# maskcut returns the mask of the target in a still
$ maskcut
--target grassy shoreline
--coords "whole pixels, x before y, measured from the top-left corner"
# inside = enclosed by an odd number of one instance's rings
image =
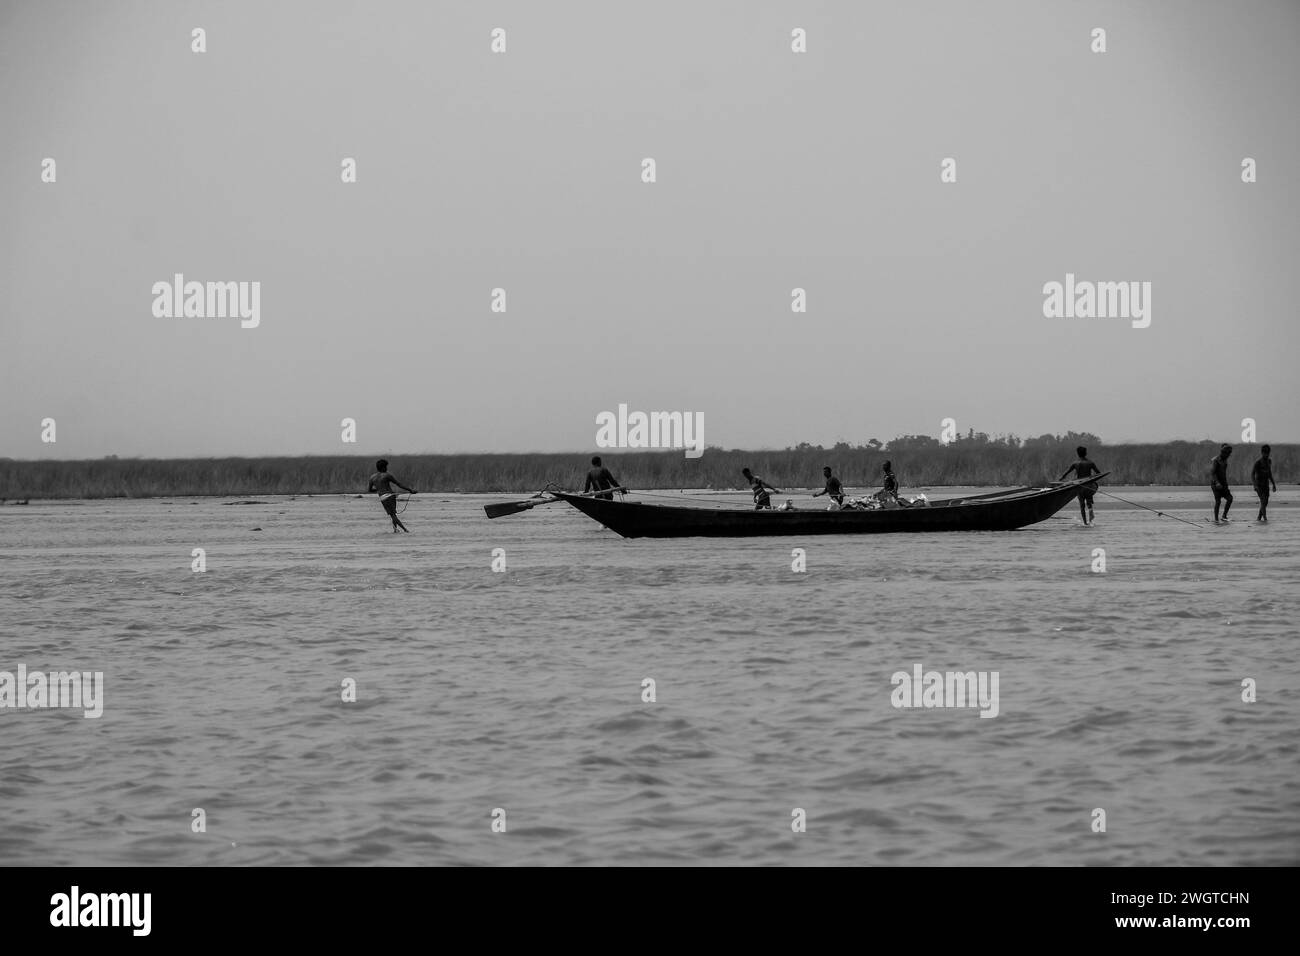
[[[686,459],[681,451],[601,451],[605,465],[628,487],[643,489],[729,489],[743,487],[740,469],[747,466],[778,488],[820,487],[821,466],[828,464],[850,489],[879,487],[880,465],[890,459],[903,487],[1002,486],[1037,484],[1056,479],[1075,458],[1072,441],[1027,446],[959,441],[950,445],[890,448],[801,446],[795,449],[748,451],[708,449],[700,459]],[[352,455],[260,458],[44,460],[28,461],[0,459],[0,500],[78,499],[364,493],[375,458]],[[386,455],[398,480],[422,492],[531,493],[550,483],[580,489],[591,452],[519,454]],[[1209,463],[1219,444],[1207,441],[1089,446],[1090,458],[1110,474],[1110,485],[1207,486]],[[1248,486],[1251,467],[1259,454],[1259,445],[1235,445],[1229,469],[1231,483]],[[1272,458],[1276,480],[1294,482],[1300,444],[1273,444]]]

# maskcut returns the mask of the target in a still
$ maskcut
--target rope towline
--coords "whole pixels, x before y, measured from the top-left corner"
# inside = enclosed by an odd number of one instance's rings
[[[1205,530],[1202,526],[1183,518],[1141,505],[1105,491],[1099,488],[1096,493],[1103,494],[1127,504],[1150,511],[1158,516],[1169,517],[1182,522],[1191,526],[1199,531]]]

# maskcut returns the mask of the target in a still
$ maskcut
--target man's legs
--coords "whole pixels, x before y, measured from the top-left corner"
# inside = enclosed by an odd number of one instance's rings
[[[396,509],[396,494],[383,499],[383,505],[386,512],[390,516],[393,526],[393,533],[398,533],[400,527],[400,530],[409,533],[409,529],[403,524],[397,516]]]

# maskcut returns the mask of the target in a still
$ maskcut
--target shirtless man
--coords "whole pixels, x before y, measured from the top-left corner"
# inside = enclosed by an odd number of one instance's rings
[[[590,491],[602,491],[606,489],[615,489],[620,488],[620,484],[610,471],[602,465],[602,459],[598,456],[594,456],[591,460],[592,467],[588,471],[583,490],[584,494]],[[613,491],[606,494],[598,494],[593,497],[606,500],[613,500]]]
[[[1233,497],[1229,488],[1226,468],[1228,459],[1232,451],[1231,446],[1225,443],[1221,447],[1219,455],[1211,461],[1211,489],[1214,495],[1214,523],[1220,523],[1220,503],[1223,502],[1222,521],[1229,521],[1228,513],[1233,501]]]
[[[394,485],[410,494],[415,494],[413,490],[400,483],[387,471],[389,464],[387,460],[381,459],[376,462],[377,472],[369,478],[369,490],[380,495],[380,501],[393,523],[392,531],[396,534],[400,531],[409,533],[409,529],[403,524],[397,516],[396,507],[397,494],[391,490]]]
[[[1258,460],[1254,463],[1251,475],[1252,483],[1260,501],[1260,505],[1257,521],[1266,523],[1268,519],[1266,512],[1270,494],[1269,487],[1271,483],[1273,493],[1277,490],[1271,467],[1271,446],[1266,444],[1261,447],[1261,454]]]
[[[1066,469],[1058,480],[1062,481],[1073,472],[1080,479],[1101,473],[1099,468],[1087,458],[1087,448],[1079,445],[1076,449],[1078,460]],[[1098,487],[1095,481],[1078,487],[1078,497],[1083,524],[1087,526],[1094,523],[1093,499]]]

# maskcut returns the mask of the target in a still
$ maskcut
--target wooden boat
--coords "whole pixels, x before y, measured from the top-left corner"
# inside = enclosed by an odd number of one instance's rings
[[[550,500],[563,501],[626,538],[787,536],[952,531],[1005,531],[1021,528],[1050,518],[1075,499],[1080,486],[1106,476],[1102,474],[1045,487],[1027,487],[929,502],[926,506],[886,508],[874,510],[755,510],[735,508],[699,508],[611,500],[557,491],[548,492]]]

